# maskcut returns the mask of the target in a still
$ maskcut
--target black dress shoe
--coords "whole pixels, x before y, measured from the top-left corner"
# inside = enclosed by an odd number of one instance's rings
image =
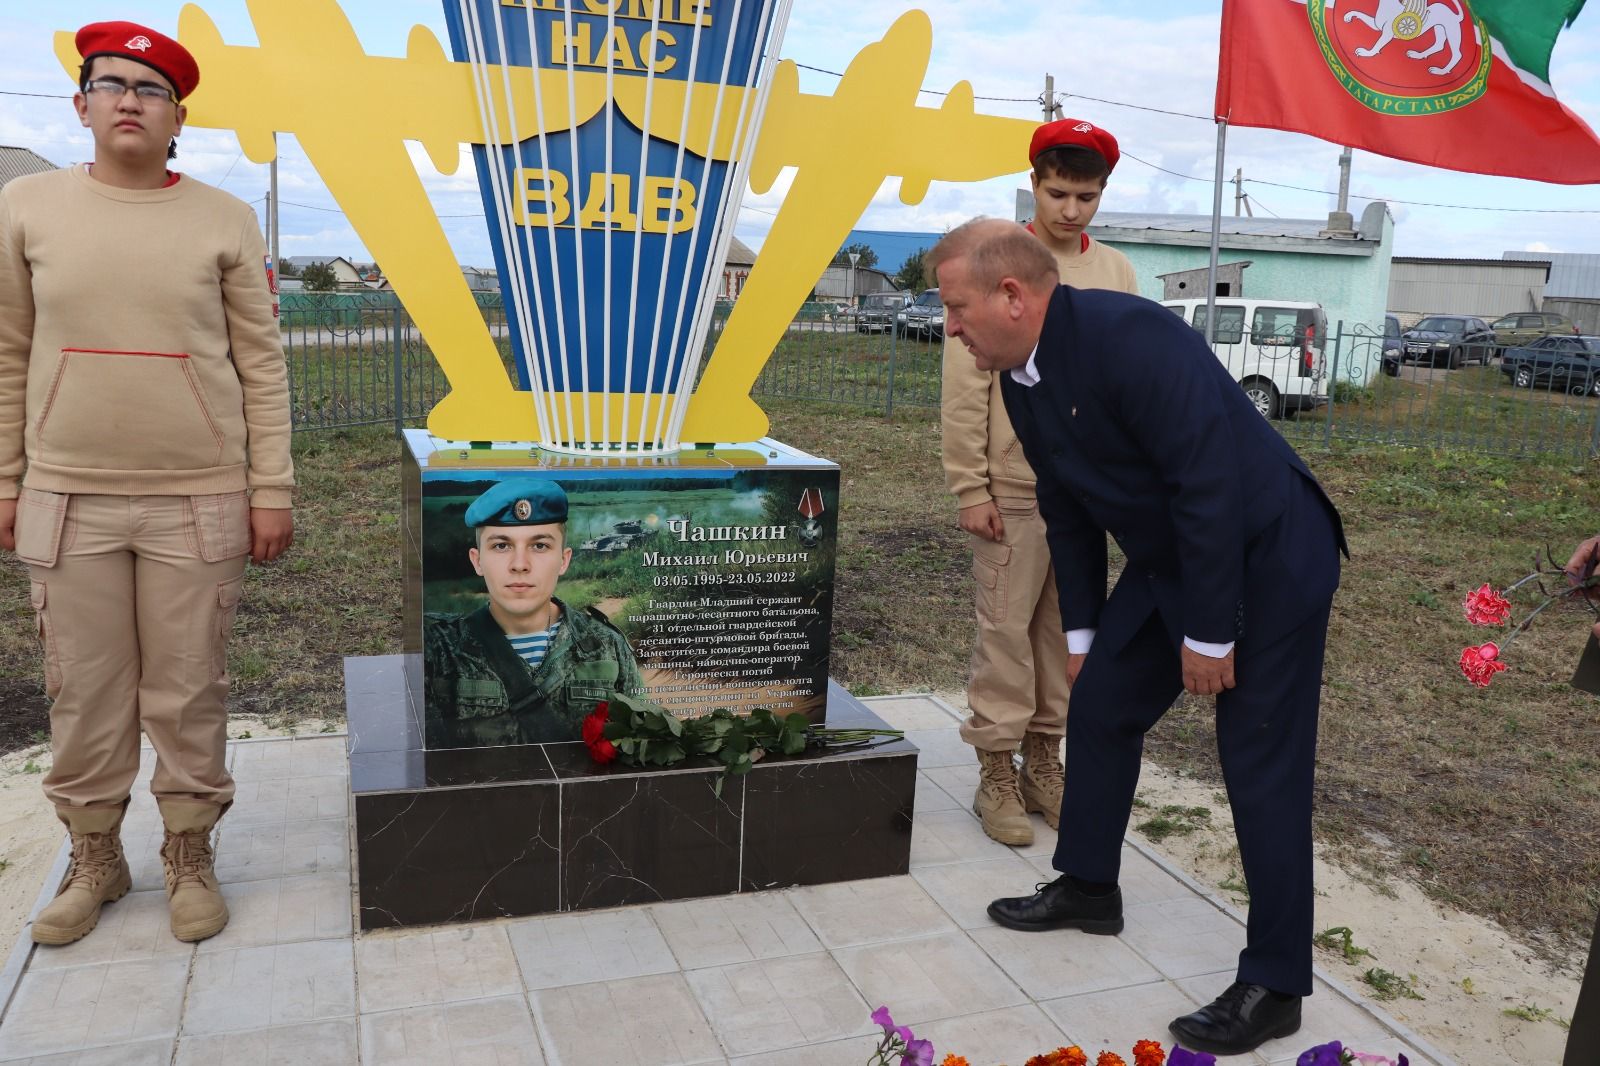
[[[1168,1027],[1184,1048],[1219,1055],[1247,1054],[1268,1040],[1293,1035],[1301,1026],[1301,997],[1281,999],[1264,986],[1236,981],[1213,1002],[1197,1011],[1174,1020]]]
[[[1119,888],[1100,896],[1091,896],[1076,888],[1065,875],[1052,882],[1039,885],[1032,896],[996,899],[987,908],[988,915],[1002,926],[1022,931],[1042,931],[1063,928],[1076,928],[1091,934],[1114,935],[1123,930],[1122,899]]]

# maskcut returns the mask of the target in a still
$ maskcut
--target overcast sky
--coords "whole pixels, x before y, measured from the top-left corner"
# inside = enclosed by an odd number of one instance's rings
[[[1210,213],[1216,136],[1210,121],[1153,113],[1128,104],[1208,116],[1213,104],[1221,0],[1062,0],[1028,5],[932,0],[914,6],[875,0],[797,0],[781,54],[807,66],[839,71],[909,6],[926,9],[934,27],[933,58],[924,89],[943,91],[962,79],[972,83],[984,113],[1037,119],[1045,73],[1054,74],[1067,114],[1091,120],[1116,133],[1126,153],[1106,195],[1106,210]],[[1389,199],[1397,221],[1396,254],[1496,258],[1505,250],[1600,251],[1600,189],[1452,173],[1356,152],[1350,209],[1358,216],[1369,198]],[[92,143],[64,99],[13,94],[72,92],[50,52],[50,33],[100,19],[126,18],[174,33],[181,4],[171,0],[58,0],[50,5],[7,3],[0,38],[7,62],[0,74],[0,144],[25,145],[59,165],[92,158]],[[1258,215],[1323,218],[1334,204],[1329,193],[1249,184],[1250,179],[1323,191],[1337,188],[1339,147],[1302,135],[1239,128],[1229,130],[1225,171],[1242,168]],[[282,253],[366,256],[365,250],[292,137],[281,139]],[[901,204],[895,178],[887,182],[857,225],[868,229],[938,231],[978,214],[1010,216],[1023,175],[979,184],[936,184],[919,206]],[[1600,11],[1593,6],[1557,42],[1550,79],[1563,102],[1593,126],[1600,126]],[[231,132],[192,129],[182,139],[181,169],[251,201],[265,197],[268,168],[245,160]],[[369,54],[402,55],[411,25],[421,22],[445,40],[441,0],[344,0],[343,6]],[[444,221],[461,261],[486,266],[492,261],[471,163],[447,178],[414,153],[440,215],[469,215]],[[781,199],[778,192],[747,198],[736,233],[758,249]],[[255,43],[244,0],[204,0],[228,43]],[[837,79],[802,71],[802,90],[829,93]],[[1494,152],[1493,131],[1484,131],[1482,151]],[[1232,184],[1228,184],[1224,210],[1232,212]],[[923,105],[938,106],[939,96],[923,95]],[[1466,206],[1427,207],[1400,201]]]

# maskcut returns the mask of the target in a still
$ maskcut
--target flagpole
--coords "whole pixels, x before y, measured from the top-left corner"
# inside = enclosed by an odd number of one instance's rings
[[[1221,218],[1223,193],[1225,145],[1227,122],[1226,118],[1218,118],[1217,123],[1217,140],[1214,181],[1214,196],[1210,238],[1209,261],[1206,301],[1207,342],[1215,344],[1216,330],[1215,302],[1220,242]]]

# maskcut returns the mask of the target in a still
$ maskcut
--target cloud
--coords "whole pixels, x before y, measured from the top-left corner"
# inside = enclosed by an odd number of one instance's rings
[[[1120,0],[1061,0],[1051,5],[996,7],[959,0],[918,0],[933,22],[932,51],[923,87],[943,92],[962,79],[972,84],[983,113],[1038,120],[1044,74],[1053,74],[1067,114],[1090,119],[1115,132],[1127,153],[1106,194],[1108,210],[1209,214],[1217,132],[1210,120],[1220,28],[1220,0],[1181,4],[1163,0],[1132,6]],[[1357,152],[1351,182],[1353,212],[1374,197],[1390,199],[1397,222],[1396,252],[1409,255],[1497,256],[1501,250],[1539,244],[1579,247],[1600,246],[1600,214],[1542,214],[1522,209],[1592,210],[1593,190],[1447,172]],[[1339,146],[1288,132],[1236,128],[1228,130],[1225,175],[1241,170],[1257,213],[1316,218],[1331,209]],[[887,30],[904,7],[849,0],[809,0],[794,7],[781,54],[799,62],[839,72]],[[935,231],[975,214],[1009,215],[1026,161],[1019,159],[1016,176],[968,185],[935,184],[922,204],[904,205],[894,179],[880,188],[858,224],[863,228]],[[329,244],[304,250],[366,255],[349,230],[329,227],[337,206],[298,143],[281,137],[280,183],[284,198],[306,206],[284,208],[284,245]],[[0,95],[0,143],[24,145],[60,164],[88,158],[93,145],[64,100]],[[61,94],[72,87],[48,50],[49,32],[73,20],[39,6],[8,14],[0,34],[9,61],[0,89]],[[441,220],[454,250],[463,260],[485,265],[491,258],[475,171],[465,153],[455,175],[439,174],[418,147],[407,150],[438,214],[472,216]],[[1566,104],[1596,126],[1600,120],[1600,20],[1584,18],[1560,35],[1552,61],[1552,79]],[[243,158],[231,132],[190,129],[182,139],[181,169],[252,201],[266,193],[266,167]],[[371,54],[400,55],[411,23],[422,22],[444,40],[442,10],[436,0],[340,0],[364,46]],[[747,194],[736,232],[748,243],[761,243],[790,185],[787,175],[766,195]],[[244,0],[202,0],[229,43],[255,40]],[[146,1],[132,13],[168,29],[176,22],[179,0]],[[802,71],[805,92],[833,92],[837,78]],[[78,5],[76,18],[116,17],[102,0]],[[868,107],[867,119],[887,126],[903,116]],[[920,104],[938,107],[943,96],[925,93]],[[1224,188],[1224,209],[1231,213],[1232,185]],[[1429,207],[1439,203],[1469,205],[1473,210]]]

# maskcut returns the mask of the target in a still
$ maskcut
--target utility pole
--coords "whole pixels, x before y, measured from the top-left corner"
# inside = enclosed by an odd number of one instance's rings
[[[274,270],[281,277],[282,267],[279,255],[280,210],[278,172],[277,136],[275,131],[273,137],[273,154],[270,166],[269,211],[269,249]]]
[[[1348,213],[1348,198],[1352,158],[1352,150],[1347,145],[1342,151],[1339,161],[1340,171],[1340,178],[1337,211],[1343,213]]]
[[[1348,200],[1352,153],[1350,147],[1344,147],[1339,158],[1340,177],[1337,206],[1335,210],[1330,212],[1327,227],[1321,235],[1349,238],[1356,236],[1354,218],[1348,210]]]
[[[1242,186],[1242,168],[1238,168],[1234,179],[1235,189],[1235,217],[1240,217],[1242,202],[1244,198]]]
[[[1063,117],[1061,106],[1057,100],[1054,85],[1054,79],[1052,74],[1046,73],[1045,78],[1045,88],[1041,100],[1044,118],[1046,122]]]

